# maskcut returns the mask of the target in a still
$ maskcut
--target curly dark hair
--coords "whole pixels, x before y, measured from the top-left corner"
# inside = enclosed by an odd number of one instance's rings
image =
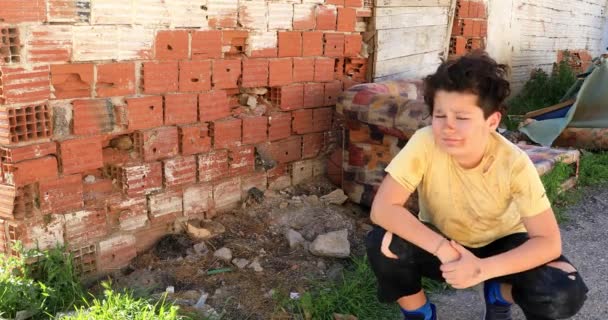
[[[430,114],[433,114],[436,91],[443,90],[450,92],[455,92],[471,93],[478,96],[478,105],[483,111],[485,119],[498,110],[502,115],[506,114],[507,108],[503,101],[510,95],[510,85],[508,80],[506,80],[508,72],[508,66],[498,63],[483,51],[475,51],[459,58],[444,62],[440,65],[435,73],[428,76],[424,79],[424,100],[430,109]]]

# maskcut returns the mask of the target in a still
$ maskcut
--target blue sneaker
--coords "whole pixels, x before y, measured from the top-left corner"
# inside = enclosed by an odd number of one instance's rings
[[[405,315],[404,320],[425,320],[425,319],[424,315],[420,314],[415,314],[417,315],[412,315],[406,316]],[[438,320],[437,314],[436,311],[436,307],[433,303],[430,304],[432,312],[432,316],[430,320]]]
[[[483,286],[483,290],[481,293],[485,303],[485,308],[483,320],[512,320],[511,309],[511,305],[506,305],[498,303],[499,304],[493,304],[487,301],[485,297],[487,296],[486,287],[485,282]]]

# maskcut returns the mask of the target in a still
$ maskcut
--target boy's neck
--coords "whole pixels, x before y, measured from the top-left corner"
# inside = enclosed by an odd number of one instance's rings
[[[478,167],[481,163],[487,151],[490,142],[489,136],[483,144],[485,147],[477,149],[475,152],[462,157],[456,157],[454,158],[460,167],[467,170],[472,169]]]

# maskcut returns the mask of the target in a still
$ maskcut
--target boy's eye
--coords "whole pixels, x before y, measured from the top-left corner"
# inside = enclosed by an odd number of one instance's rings
[[[446,118],[446,116],[444,115],[435,115],[435,118]]]
[[[460,120],[468,120],[471,118],[458,117],[455,119]]]

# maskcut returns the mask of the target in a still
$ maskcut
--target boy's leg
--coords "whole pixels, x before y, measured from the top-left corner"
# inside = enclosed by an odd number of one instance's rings
[[[394,235],[391,240],[387,243],[386,230],[374,225],[374,229],[367,236],[366,244],[367,248],[367,255],[378,282],[378,299],[383,302],[397,302],[405,310],[415,310],[419,308],[430,307],[421,286],[421,277],[424,276],[443,281],[439,267],[441,263],[437,258],[420,248]]]
[[[512,286],[511,293],[512,299],[522,308],[528,320],[547,320],[571,317],[579,311],[586,299],[587,287],[574,267],[565,257],[561,257],[545,265],[523,272],[491,280],[508,285]],[[479,256],[483,257],[492,256],[512,249],[524,243],[528,238],[527,233],[518,233],[500,239],[481,249]]]

